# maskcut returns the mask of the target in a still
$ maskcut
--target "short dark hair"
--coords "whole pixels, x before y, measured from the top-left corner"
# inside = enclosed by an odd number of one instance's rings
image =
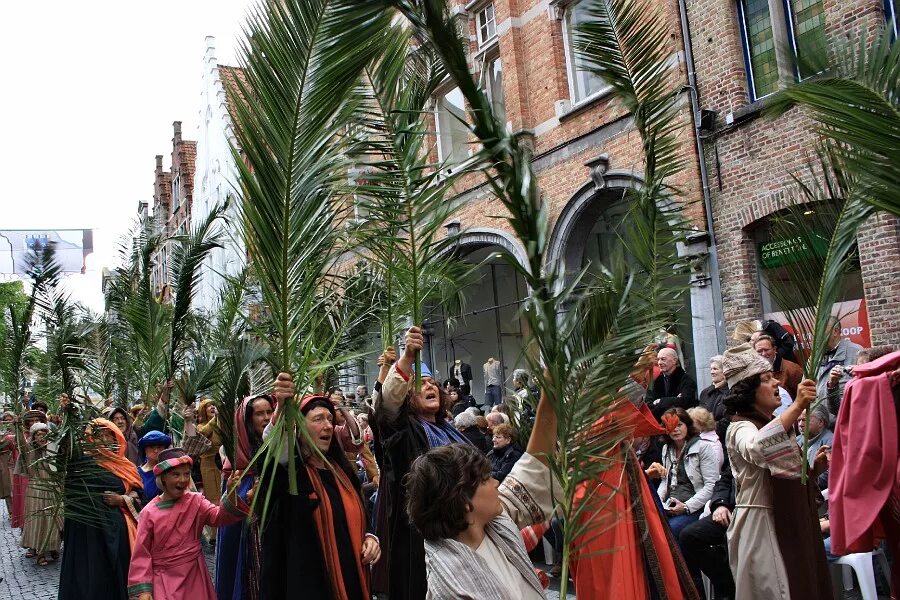
[[[755,374],[740,381],[729,388],[728,393],[723,400],[725,406],[728,413],[732,415],[739,414],[748,414],[755,411],[754,404],[755,406],[756,391],[762,381],[761,374]]]
[[[429,451],[415,460],[404,480],[407,497],[407,510],[411,523],[426,540],[453,539],[468,527],[467,514],[471,506],[471,500],[480,485],[491,477],[491,464],[479,450],[469,444],[449,444]]]
[[[42,412],[47,413],[49,409],[48,405],[42,401],[36,401],[32,403],[32,410],[42,410]]]
[[[754,345],[760,341],[769,341],[773,348],[777,348],[777,343],[774,337],[767,334],[761,334],[754,343]]]

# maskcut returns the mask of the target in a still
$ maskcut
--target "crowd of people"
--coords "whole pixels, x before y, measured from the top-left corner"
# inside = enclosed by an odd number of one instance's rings
[[[424,342],[420,328],[411,327],[401,354],[389,349],[378,358],[379,372],[372,392],[364,385],[345,395],[341,388],[299,391],[290,373],[278,373],[270,393],[244,398],[226,428],[214,398],[171,411],[171,383],[163,386],[155,407],[109,408],[101,416],[85,415],[90,407],[61,397],[59,415],[50,415],[46,404],[25,399],[20,411],[3,413],[0,443],[0,495],[6,502],[11,527],[20,529],[23,555],[42,566],[61,558],[60,598],[67,600],[244,600],[303,597],[324,600],[494,598],[544,598],[549,578],[528,555],[544,535],[561,550],[561,515],[556,511],[551,463],[558,444],[554,404],[526,371],[516,370],[509,399],[483,406],[458,379],[437,380],[424,363],[417,381],[415,359]],[[837,322],[815,381],[803,379],[801,350],[790,335],[773,322],[750,322],[737,327],[737,345],[710,360],[711,385],[700,391],[683,367],[677,343],[666,342],[645,349],[620,399],[585,435],[624,430],[629,433],[602,458],[610,465],[576,492],[577,519],[589,527],[572,543],[569,570],[578,598],[831,598],[828,562],[840,554],[872,549],[886,539],[888,553],[896,557],[900,535],[898,482],[889,464],[896,465],[900,354],[886,347],[864,350],[841,337]],[[869,428],[877,418],[882,429],[861,457],[847,428]],[[856,487],[875,473],[863,519]],[[294,401],[307,430],[291,429],[284,414]],[[66,423],[79,422],[85,445],[74,452]],[[216,552],[213,576],[207,570],[204,552]],[[557,552],[549,576],[559,575],[562,554]],[[263,446],[281,453],[261,461]],[[89,515],[79,515],[75,507],[90,506]]]

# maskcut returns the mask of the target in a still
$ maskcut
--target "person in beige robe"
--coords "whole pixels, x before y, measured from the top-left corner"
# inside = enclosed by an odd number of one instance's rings
[[[728,351],[723,359],[723,369],[731,392],[724,402],[733,416],[726,434],[726,446],[737,489],[735,510],[727,533],[729,560],[736,587],[736,600],[775,599],[782,600],[831,599],[831,583],[813,500],[815,489],[815,469],[804,486],[799,482],[804,463],[792,429],[799,416],[815,397],[814,381],[801,383],[797,400],[776,419],[771,415],[780,404],[777,381],[772,373],[770,364],[745,345]],[[824,451],[820,461],[817,455],[817,468],[824,466]],[[785,560],[785,550],[791,553],[791,560]]]

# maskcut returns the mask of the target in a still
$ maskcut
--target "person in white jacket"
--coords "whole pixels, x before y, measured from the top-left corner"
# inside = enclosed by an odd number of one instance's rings
[[[717,444],[701,437],[691,418],[683,408],[672,408],[663,414],[662,421],[667,431],[668,440],[662,451],[663,476],[658,488],[658,494],[663,504],[673,534],[676,540],[683,528],[699,519],[707,502],[711,499],[714,487],[720,472]]]

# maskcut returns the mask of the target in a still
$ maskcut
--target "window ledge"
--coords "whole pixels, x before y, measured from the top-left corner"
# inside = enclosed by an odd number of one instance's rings
[[[771,106],[773,102],[775,94],[771,94],[746,105],[734,111],[731,115],[731,122],[726,122],[726,127],[733,127],[754,119],[760,116],[762,112]]]
[[[591,108],[595,107],[600,102],[609,98],[613,91],[611,87],[608,88],[599,92],[585,100],[579,104],[562,113],[558,117],[559,121],[563,122],[585,112]]]

